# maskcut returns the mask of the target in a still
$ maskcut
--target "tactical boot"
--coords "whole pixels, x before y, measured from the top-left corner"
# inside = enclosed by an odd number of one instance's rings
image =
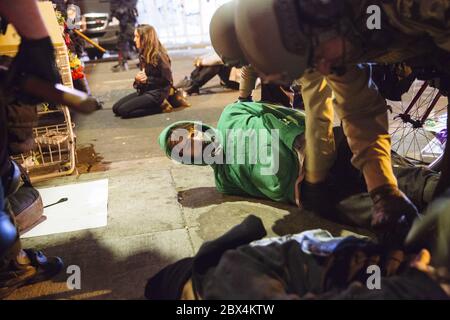
[[[15,259],[4,269],[0,271],[0,299],[5,298],[19,288],[23,286],[32,284],[48,280],[58,274],[64,267],[63,261],[58,257],[50,257],[48,258],[40,251],[30,249],[21,251],[21,254]]]
[[[335,211],[335,200],[332,194],[330,185],[326,182],[316,183],[310,183],[304,180],[301,185],[300,198],[301,204],[303,208],[309,211],[315,212],[325,217],[331,217]]]
[[[120,63],[112,67],[111,70],[114,72],[120,72],[127,71],[129,70],[128,63],[126,62],[122,63]]]

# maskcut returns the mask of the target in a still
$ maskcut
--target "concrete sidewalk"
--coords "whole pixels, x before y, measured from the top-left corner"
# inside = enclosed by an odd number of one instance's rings
[[[218,86],[218,80],[208,85],[207,94],[189,98],[193,107],[167,114],[161,114],[137,119],[125,120],[114,117],[111,108],[114,102],[126,94],[132,92],[131,85],[137,69],[115,74],[110,72],[111,63],[97,63],[88,66],[90,86],[94,94],[105,102],[105,109],[87,117],[75,117],[78,148],[91,148],[103,158],[101,162],[89,167],[80,174],[49,181],[38,186],[55,186],[109,178],[108,227],[103,228],[23,240],[23,247],[43,249],[47,255],[57,255],[63,258],[67,266],[76,265],[81,268],[81,290],[70,291],[65,284],[69,274],[63,273],[51,281],[21,288],[8,298],[16,299],[142,299],[146,280],[167,264],[194,254],[204,241],[216,238],[240,222],[249,214],[254,214],[262,218],[270,236],[287,234],[320,227],[339,235],[343,227],[320,219],[309,213],[300,211],[295,207],[264,201],[222,195],[215,190],[213,172],[209,167],[189,167],[178,165],[166,158],[157,144],[157,136],[166,125],[179,120],[199,120],[215,126],[224,106],[236,100],[238,93],[226,91]],[[172,55],[175,83],[192,71],[193,56],[187,55]],[[363,233],[362,229],[353,231]]]

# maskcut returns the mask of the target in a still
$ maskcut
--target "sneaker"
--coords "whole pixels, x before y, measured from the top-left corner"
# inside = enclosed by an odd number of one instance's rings
[[[181,81],[177,83],[174,87],[178,89],[183,88],[184,88],[188,87],[192,85],[192,80],[185,76]]]
[[[118,72],[127,71],[129,70],[128,63],[120,63],[116,65],[111,68],[112,72]]]
[[[23,250],[21,257],[18,257],[15,261],[11,262],[9,269],[0,272],[0,300],[12,294],[17,289],[26,285],[29,285],[48,280],[55,276],[62,271],[64,264],[61,258],[57,257],[47,257],[40,251],[30,249],[26,250]]]

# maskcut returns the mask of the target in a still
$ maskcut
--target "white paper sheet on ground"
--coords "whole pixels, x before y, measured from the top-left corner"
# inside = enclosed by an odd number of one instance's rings
[[[426,121],[424,125],[424,130],[434,133],[438,133],[447,128],[447,114],[445,114],[440,116],[436,119],[434,119],[430,116],[429,120]]]
[[[442,144],[437,138],[433,138],[422,150],[422,156],[425,158],[430,158],[431,161],[435,159],[444,152],[445,148],[445,144]],[[428,159],[423,159],[426,160]]]
[[[22,238],[27,238],[82,230],[96,228],[105,227],[107,223],[108,181],[109,180],[105,179],[96,181],[62,186],[58,187],[38,189],[41,195],[45,206],[58,202],[61,198],[66,198],[69,200],[44,209],[44,214],[48,219],[43,222],[22,236]]]

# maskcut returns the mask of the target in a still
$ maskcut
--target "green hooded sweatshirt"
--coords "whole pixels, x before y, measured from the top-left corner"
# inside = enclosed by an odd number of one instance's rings
[[[301,112],[296,110],[264,103],[239,103],[230,104],[225,108],[220,118],[216,129],[196,121],[184,121],[175,123],[165,129],[159,136],[159,144],[169,157],[171,157],[167,142],[171,130],[190,123],[202,126],[202,131],[213,130],[220,145],[218,157],[224,159],[210,165],[214,170],[217,190],[222,193],[267,198],[277,202],[286,202],[295,203],[295,195],[294,190],[299,171],[297,155],[293,148],[295,138],[305,132],[305,115]],[[271,136],[272,130],[276,130],[276,134]],[[253,138],[248,138],[253,133]]]

